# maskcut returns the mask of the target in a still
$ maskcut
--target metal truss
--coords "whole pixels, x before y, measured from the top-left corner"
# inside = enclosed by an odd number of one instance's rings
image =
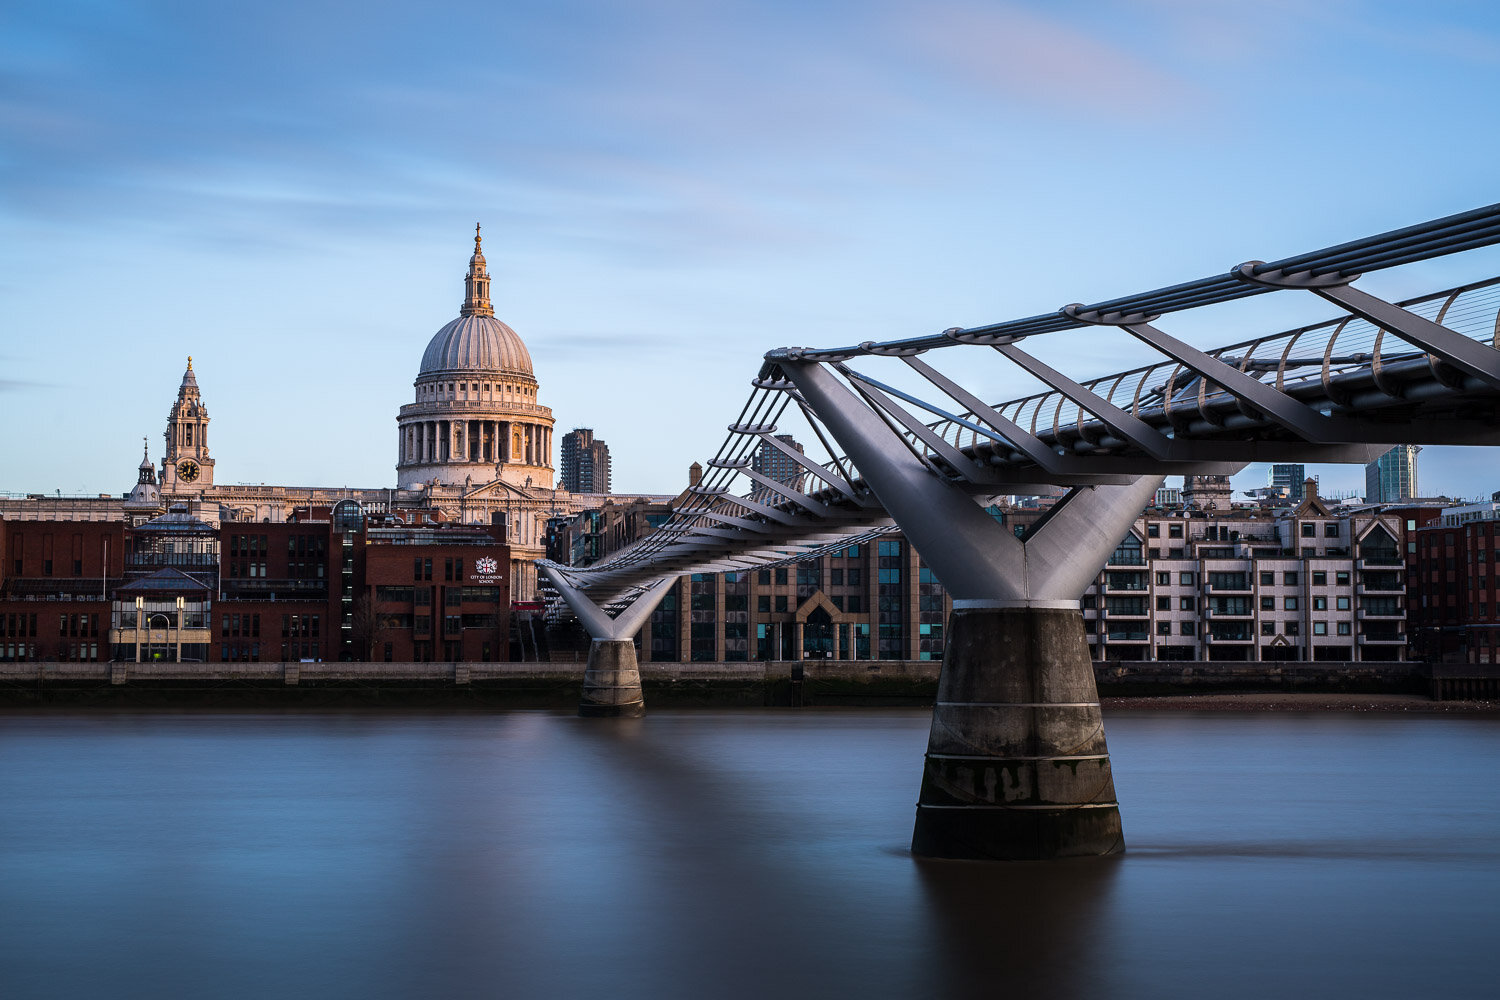
[[[1500,204],[1271,263],[1251,262],[1209,278],[1089,305],[1073,304],[1048,314],[911,339],[827,349],[792,347],[768,351],[746,404],[700,481],[680,497],[670,520],[650,536],[593,567],[550,566],[569,585],[609,601],[623,601],[666,575],[748,569],[804,559],[897,530],[891,515],[905,521],[918,514],[887,511],[848,452],[834,447],[828,421],[849,425],[835,410],[858,405],[890,430],[883,446],[904,448],[928,476],[979,500],[999,494],[1035,494],[1049,487],[1129,487],[1144,476],[1233,473],[1249,462],[1366,462],[1394,443],[1497,445],[1500,436],[1500,277],[1392,304],[1352,286],[1361,274],[1500,242]],[[1199,349],[1155,325],[1164,315],[1284,290],[1309,292],[1341,309],[1341,318],[1209,350]],[[1088,327],[1114,327],[1156,355],[1149,365],[1079,382],[1024,349],[1027,338]],[[987,403],[965,384],[977,360],[997,358],[1045,386],[1044,391],[1002,403]],[[799,465],[805,474],[801,483],[782,483],[753,470],[750,457],[763,443]],[[802,420],[831,458],[820,463],[776,439],[778,420]],[[815,406],[801,390],[813,365],[824,370],[849,392],[820,395]],[[872,368],[895,364],[894,374],[877,378]]]

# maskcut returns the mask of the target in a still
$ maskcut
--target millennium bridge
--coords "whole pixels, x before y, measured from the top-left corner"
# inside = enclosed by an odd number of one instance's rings
[[[1079,597],[1167,475],[1228,475],[1253,462],[1367,463],[1394,444],[1494,445],[1500,435],[1500,277],[1394,302],[1354,285],[1364,275],[1500,243],[1500,204],[1492,206],[1274,261],[1242,263],[1206,278],[1051,313],[888,342],[832,347],[784,347],[767,352],[722,446],[661,529],[605,560],[585,567],[537,564],[592,638],[579,713],[592,716],[640,715],[644,709],[633,638],[679,575],[744,570],[807,559],[899,529],[953,598],[911,849],[922,856],[970,859],[1037,859],[1117,853],[1125,846]],[[1313,294],[1336,308],[1335,319],[1205,350],[1164,329],[1210,331],[1232,302],[1273,293]],[[1137,349],[1144,365],[1082,381],[1039,358],[1044,346],[1066,351],[1069,331],[1108,327],[1110,350]],[[1066,495],[1019,538],[984,510],[995,495],[1044,493],[1065,487]],[[750,457],[761,445],[778,450],[806,473],[791,485],[754,470]],[[1005,402],[989,402],[984,386],[1020,378],[1040,390]],[[822,462],[780,441],[789,420],[821,444]]]

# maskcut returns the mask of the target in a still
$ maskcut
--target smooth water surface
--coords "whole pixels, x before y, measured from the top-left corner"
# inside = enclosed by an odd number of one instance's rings
[[[1130,853],[1117,859],[997,865],[919,862],[907,853],[929,714],[925,711],[654,712],[644,720],[585,720],[558,713],[0,713],[0,997],[1028,997],[1493,997],[1493,942],[1500,927],[1500,720],[1458,716],[1115,713],[1106,718]]]

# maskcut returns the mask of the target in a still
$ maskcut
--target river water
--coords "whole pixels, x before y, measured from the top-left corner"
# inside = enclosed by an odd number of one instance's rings
[[[1000,865],[918,862],[907,853],[928,717],[927,711],[656,711],[644,720],[588,720],[542,711],[479,713],[0,713],[0,997],[1065,997],[1495,997],[1494,957],[1500,918],[1500,720],[1479,717],[1348,714],[1111,713],[1106,720],[1129,850],[1122,858]]]

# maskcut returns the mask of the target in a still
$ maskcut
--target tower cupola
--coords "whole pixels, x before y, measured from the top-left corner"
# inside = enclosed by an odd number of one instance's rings
[[[476,222],[476,234],[474,240],[474,251],[471,257],[465,282],[466,296],[461,309],[461,316],[483,316],[494,317],[494,312],[490,298],[490,280],[482,250],[482,238],[480,234],[480,226]]]

